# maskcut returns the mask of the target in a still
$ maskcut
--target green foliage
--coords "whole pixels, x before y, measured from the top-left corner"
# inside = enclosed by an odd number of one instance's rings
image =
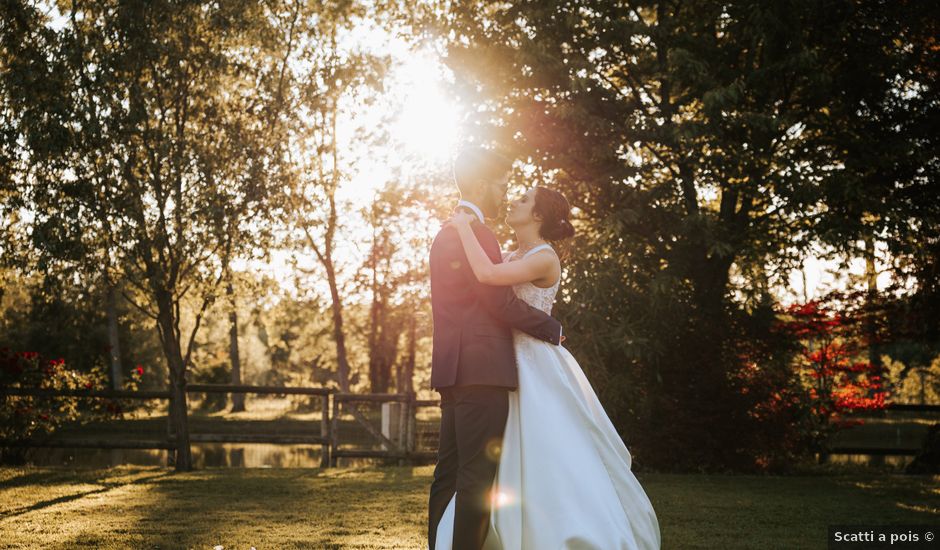
[[[936,73],[924,62],[934,47],[935,14],[882,2],[698,3],[549,3],[535,2],[442,2],[439,14],[425,22],[447,35],[448,61],[465,101],[483,105],[472,117],[478,139],[498,141],[537,167],[539,177],[561,189],[578,209],[576,251],[567,267],[565,302],[558,307],[574,348],[627,440],[659,467],[765,469],[773,444],[758,435],[767,424],[748,420],[748,411],[759,403],[730,381],[746,379],[748,366],[735,351],[750,344],[776,341],[754,308],[789,269],[798,266],[809,242],[839,242],[842,247],[871,232],[908,242],[907,224],[923,225],[933,244],[939,227],[936,204],[923,193],[936,192],[937,138],[917,121],[937,117]],[[771,394],[788,391],[792,381],[783,362],[760,366],[777,373],[753,382]],[[781,409],[775,424],[782,427],[791,413]],[[775,358],[793,346],[779,341]],[[678,449],[696,449],[693,456],[675,456]]]

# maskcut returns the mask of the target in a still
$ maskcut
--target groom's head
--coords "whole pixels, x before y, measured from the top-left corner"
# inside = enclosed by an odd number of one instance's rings
[[[506,157],[495,152],[477,147],[463,149],[454,160],[454,179],[462,199],[469,201],[478,206],[487,218],[493,218],[497,216],[504,201],[508,187],[508,182],[512,161]]]

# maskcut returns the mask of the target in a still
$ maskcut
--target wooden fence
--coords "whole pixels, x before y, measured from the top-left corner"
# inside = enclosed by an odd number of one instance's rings
[[[874,457],[899,456],[916,456],[921,451],[920,447],[907,446],[861,445],[834,445],[819,453],[819,462],[826,462],[831,455],[866,455]],[[858,418],[882,417],[891,412],[909,412],[934,415],[940,414],[940,405],[922,404],[907,404],[894,403],[886,405],[885,410],[861,413]]]
[[[432,459],[436,457],[436,452],[418,450],[416,444],[417,422],[417,408],[423,407],[439,406],[439,400],[418,400],[414,394],[369,394],[335,393],[333,397],[332,420],[332,446],[330,451],[331,465],[335,466],[338,458],[345,457],[376,458],[398,458],[399,462]],[[400,407],[397,416],[398,425],[396,432],[398,436],[395,441],[385,435],[384,430],[376,430],[363,419],[356,407],[356,403],[397,403]],[[381,449],[341,448],[340,420],[344,412],[349,412],[364,426],[375,444],[381,445]],[[384,415],[387,419],[392,415]]]
[[[215,433],[190,433],[190,443],[258,443],[281,444],[309,444],[321,446],[321,466],[328,466],[330,462],[330,448],[338,445],[331,435],[330,408],[330,395],[339,395],[333,389],[313,387],[288,387],[212,384],[194,384],[186,385],[186,393],[238,393],[319,396],[321,413],[318,433],[286,435],[279,434]],[[166,437],[157,439],[101,438],[65,438],[53,436],[45,438],[34,438],[26,440],[0,440],[1,446],[89,448],[162,449],[174,451],[179,447],[168,412]],[[153,400],[170,400],[171,396],[170,390],[61,390],[11,387],[0,389],[0,395]]]
[[[321,467],[336,466],[338,458],[374,458],[397,459],[399,463],[432,460],[436,455],[435,451],[419,449],[416,442],[418,409],[422,407],[437,407],[440,400],[418,400],[414,394],[365,394],[343,393],[327,388],[311,387],[287,387],[215,384],[187,384],[186,393],[230,393],[319,396],[321,416],[318,433],[285,435],[281,434],[215,433],[190,433],[190,443],[251,443],[320,445],[321,449]],[[103,438],[71,438],[53,437],[22,440],[0,440],[0,446],[87,448],[162,449],[174,452],[178,446],[168,413],[166,438],[156,439]],[[171,395],[169,390],[62,390],[27,388],[0,388],[1,395],[157,400],[169,400]],[[920,449],[887,447],[837,447],[828,448],[827,454],[859,454],[877,456],[914,456]],[[357,405],[362,403],[383,404],[398,404],[397,410],[384,411],[386,420],[390,421],[392,415],[397,422],[395,430],[385,430],[375,427]],[[341,440],[340,420],[345,415],[350,415],[366,434],[366,446],[352,447]],[[940,414],[940,405],[888,404],[885,410]],[[389,437],[386,432],[394,432],[396,437]]]

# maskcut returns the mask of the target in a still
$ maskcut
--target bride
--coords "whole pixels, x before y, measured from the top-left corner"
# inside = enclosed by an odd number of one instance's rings
[[[518,390],[509,392],[509,412],[491,498],[490,524],[484,548],[494,550],[642,550],[661,548],[659,524],[649,499],[631,470],[631,456],[574,357],[563,347],[553,345],[513,329],[519,380]],[[569,220],[570,205],[561,193],[538,185],[511,202],[505,222],[513,228],[518,249],[503,254],[503,263],[493,264],[476,238],[470,225],[476,219],[474,215],[458,211],[448,222],[457,228],[471,268],[479,281],[491,285],[512,285],[518,297],[550,314],[560,283],[561,264],[549,241],[559,241],[573,236],[574,230]],[[436,550],[451,550],[454,524],[455,501],[453,497],[437,527]]]

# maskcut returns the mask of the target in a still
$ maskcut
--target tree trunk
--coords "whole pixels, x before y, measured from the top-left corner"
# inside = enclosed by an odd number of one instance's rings
[[[123,389],[123,371],[121,361],[121,352],[118,325],[117,313],[116,286],[109,278],[106,269],[104,275],[107,296],[106,297],[106,305],[108,320],[108,329],[110,364],[110,373],[111,385],[113,389],[118,390]]]
[[[336,349],[338,373],[337,371],[337,377],[340,387],[343,392],[350,392],[350,386],[349,379],[351,370],[348,360],[343,323],[342,305],[333,264],[332,258],[328,256],[323,263],[327,274],[328,282],[331,294],[331,304],[334,338]]]
[[[877,340],[877,298],[878,294],[877,281],[877,272],[875,260],[875,245],[873,237],[869,234],[864,237],[864,252],[866,267],[865,273],[867,288],[867,310],[865,328],[868,344],[869,363],[880,372],[882,366],[880,350]]]
[[[703,244],[697,253],[698,257],[692,276],[693,280],[695,300],[699,307],[703,316],[711,320],[720,321],[725,319],[726,294],[730,277],[730,267],[733,262],[733,257],[707,257]]]
[[[175,471],[192,471],[193,465],[188,427],[188,421],[185,371],[186,367],[181,350],[181,345],[173,314],[173,305],[169,292],[162,290],[157,293],[158,317],[158,328],[164,353],[168,363],[170,379],[170,413],[172,425],[177,445],[176,452]]]
[[[413,381],[416,356],[416,326],[415,313],[410,316],[408,331],[408,344],[407,354],[401,374],[397,382],[398,392],[410,395],[414,394]]]
[[[230,305],[231,309],[229,314],[230,328],[230,346],[231,382],[234,385],[241,385],[241,376],[240,357],[238,343],[238,330],[237,305],[231,280],[227,284],[226,292],[230,300]],[[232,405],[231,412],[241,412],[245,411],[245,394],[241,393],[232,393]]]
[[[382,306],[382,298],[378,284],[377,264],[375,260],[377,247],[373,246],[373,250],[370,259],[370,266],[372,273],[371,287],[372,295],[372,302],[370,306],[370,318],[368,343],[369,359],[369,373],[370,389],[372,393],[383,393],[387,391],[387,384],[383,387],[381,373],[384,351],[382,344],[381,328],[383,323]]]
[[[392,365],[397,351],[397,345],[395,341],[389,339],[396,337],[389,334],[389,322],[387,313],[382,296],[377,296],[373,301],[371,310],[369,348],[369,371],[370,389],[372,393],[383,393],[388,392],[391,382]]]

